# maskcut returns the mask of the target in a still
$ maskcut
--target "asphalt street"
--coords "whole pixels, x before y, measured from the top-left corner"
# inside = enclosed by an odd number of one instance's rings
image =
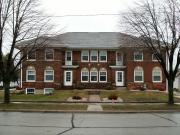
[[[110,113],[112,114],[90,113],[74,113],[76,114],[68,113],[39,113],[7,112],[0,112],[0,135],[171,135],[180,135],[180,113],[122,113],[116,114]]]

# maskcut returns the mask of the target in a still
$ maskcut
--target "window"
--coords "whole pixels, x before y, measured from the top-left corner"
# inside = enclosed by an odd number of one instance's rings
[[[36,52],[34,50],[33,52],[29,53],[31,52],[28,52],[27,57],[28,60],[35,60],[36,58]]]
[[[143,61],[143,52],[142,52],[136,51],[138,52],[134,52],[134,61]]]
[[[89,60],[89,51],[87,50],[85,50],[81,52],[81,61],[84,62],[88,62]]]
[[[46,67],[46,69],[44,75],[44,79],[45,77],[44,81],[47,82],[53,82],[54,80],[54,71],[52,67]]]
[[[53,93],[54,89],[55,88],[44,88],[44,93],[45,95],[49,95]]]
[[[66,59],[67,61],[71,61],[72,59],[72,52],[71,51],[67,51],[66,54]]]
[[[81,82],[89,82],[89,70],[87,68],[83,68],[81,71]]]
[[[26,88],[26,94],[35,94],[35,88]]]
[[[107,82],[107,73],[106,69],[102,68],[101,70],[100,68],[99,75],[99,82]]]
[[[91,61],[93,62],[97,62],[98,60],[98,51],[94,50],[92,51],[91,52]]]
[[[158,61],[156,58],[155,54],[152,54],[152,61]]]
[[[36,78],[36,72],[34,67],[30,66],[29,66],[26,71],[26,81],[29,82],[35,82]]]
[[[107,60],[107,51],[103,50],[105,51],[100,51],[99,54],[99,61],[102,62],[106,62]]]
[[[136,67],[134,71],[134,82],[143,82],[144,80],[144,75],[142,67]]]
[[[153,69],[152,74],[153,82],[162,82],[162,72],[160,67],[156,67],[154,68]]]
[[[90,81],[93,82],[98,82],[98,72],[96,68],[92,68],[90,72]]]
[[[45,56],[46,60],[53,60],[54,58],[54,50],[52,49],[46,49],[45,52]]]

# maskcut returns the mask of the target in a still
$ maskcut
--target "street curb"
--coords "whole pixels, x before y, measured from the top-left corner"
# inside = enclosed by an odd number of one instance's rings
[[[180,110],[140,110],[134,111],[136,110],[132,110],[126,111],[128,110],[122,111],[94,111],[78,110],[42,110],[30,109],[32,110],[26,109],[17,109],[19,110],[15,109],[0,109],[0,112],[25,112],[29,113],[27,112],[32,113],[88,113],[103,114],[112,114],[127,113],[176,113],[178,112],[179,114]]]

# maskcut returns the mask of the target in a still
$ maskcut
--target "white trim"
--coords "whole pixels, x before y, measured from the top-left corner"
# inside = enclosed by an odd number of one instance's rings
[[[99,53],[99,62],[107,62],[107,55],[107,50],[100,50]],[[101,56],[106,56],[106,60],[101,60]],[[101,52],[105,52],[106,54],[106,55],[101,55]]]
[[[99,81],[100,83],[104,83],[107,82],[107,70],[99,70]],[[100,78],[100,74],[101,72],[105,72],[106,74],[106,80],[105,81],[101,81]]]
[[[45,92],[47,89],[52,89],[53,92],[54,90],[54,88],[44,88],[44,95],[49,94]]]
[[[162,71],[160,67],[155,67],[154,67],[152,71],[152,82],[155,83],[162,83]],[[155,68],[158,68],[155,70],[159,69],[160,73],[160,81],[154,81],[154,72]]]
[[[72,65],[73,58],[73,54],[71,50],[67,50],[65,53],[65,65]],[[70,52],[71,56],[71,60],[69,61],[67,61],[67,53]]]
[[[54,82],[54,70],[51,70],[51,69],[46,69],[46,70],[44,70],[44,82]],[[48,75],[48,74],[46,74],[46,71],[52,71],[53,72],[53,80],[46,80],[46,75]],[[50,75],[50,74],[49,74]]]
[[[152,61],[154,62],[158,62],[158,60],[157,59],[153,59],[154,53],[152,55]]]
[[[96,70],[91,70],[90,73],[90,82],[94,83],[98,82],[98,71]],[[97,76],[96,75],[97,81],[93,81],[91,80],[91,76],[92,72],[96,72]]]
[[[91,50],[90,53],[90,62],[98,62],[98,51],[99,50]],[[96,55],[97,59],[96,61],[92,60],[92,55],[93,57],[92,52],[95,51],[93,52],[97,52],[97,53],[96,53],[97,55]]]
[[[143,52],[141,51],[135,51],[134,54],[134,61],[143,61],[144,57],[143,56]],[[136,60],[135,57],[136,53],[141,53],[142,55],[142,59],[140,60]]]
[[[25,94],[35,94],[35,88],[26,88]],[[34,89],[34,92],[32,93],[28,93],[27,90],[28,89]]]
[[[36,80],[36,74],[36,70],[31,69],[27,69],[26,72],[26,82],[35,82]],[[34,74],[35,78],[34,76],[35,79],[33,80],[28,80],[28,74],[29,76],[28,71],[34,71]]]
[[[46,50],[45,48],[45,60],[48,61],[53,61],[54,59],[54,49],[47,48]],[[46,58],[46,54],[47,50],[51,50],[53,54],[53,58],[52,59],[48,59]]]
[[[81,62],[85,62],[89,62],[89,50],[81,50]],[[88,56],[87,54],[88,58],[88,60],[86,61],[87,60],[83,60],[83,54],[82,56],[83,52],[88,52]],[[85,54],[84,56],[86,56]]]
[[[73,82],[73,71],[71,70],[65,70],[64,73],[64,86],[72,86]],[[70,72],[70,81],[68,83],[66,80],[66,73],[69,72]]]
[[[124,71],[117,71],[115,73],[115,80],[116,86],[124,86]],[[119,72],[123,73],[121,74],[122,76],[122,82],[118,82],[118,74]]]
[[[124,56],[122,52],[118,51],[116,51],[116,62],[116,66],[122,66],[123,64],[123,58]],[[120,53],[122,58],[122,62],[120,62],[122,63],[118,62],[118,55],[117,54]],[[118,63],[119,63],[119,64],[118,65]]]
[[[139,68],[137,67],[139,66],[135,67],[134,72],[134,82],[137,83],[143,83],[144,81],[144,71],[142,67],[139,67],[140,68],[142,69],[142,81],[136,81],[135,78],[135,72],[136,68]]]
[[[84,83],[89,83],[89,71],[87,70],[81,70],[81,82]],[[82,78],[82,72],[88,72],[88,80],[87,81],[83,81]]]

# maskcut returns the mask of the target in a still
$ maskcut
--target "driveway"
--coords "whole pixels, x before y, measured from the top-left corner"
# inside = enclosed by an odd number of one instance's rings
[[[180,113],[122,113],[118,114],[88,113],[75,113],[74,115],[70,113],[32,113],[10,112],[0,112],[0,135],[62,135],[120,135],[171,135],[169,134],[175,135],[179,135],[180,131]]]

